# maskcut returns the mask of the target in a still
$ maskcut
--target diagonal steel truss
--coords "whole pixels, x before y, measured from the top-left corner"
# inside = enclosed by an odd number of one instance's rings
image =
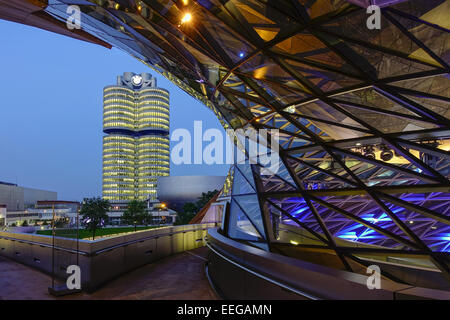
[[[294,225],[309,232],[320,244],[313,247],[334,251],[346,269],[352,270],[349,260],[361,262],[356,255],[364,253],[393,254],[426,257],[449,278],[450,224],[449,142],[450,130],[449,30],[447,22],[438,13],[449,8],[448,1],[406,1],[382,8],[382,27],[379,31],[366,29],[366,10],[346,1],[250,0],[198,0],[184,1],[154,0],[96,0],[81,3],[84,30],[109,43],[125,50],[167,77],[213,110],[226,128],[278,129],[280,133],[280,159],[285,172],[262,176],[258,165],[252,165],[253,183],[257,197],[263,226],[261,237],[269,249],[276,240],[272,223],[274,212],[280,212],[282,223]],[[56,1],[44,9],[56,18],[65,20],[67,4],[78,1]],[[396,153],[392,160],[384,161],[363,151],[384,146]],[[186,11],[192,14],[192,22],[182,24],[181,20]],[[367,247],[350,246],[349,242],[366,243]],[[238,205],[245,215],[246,207]]]

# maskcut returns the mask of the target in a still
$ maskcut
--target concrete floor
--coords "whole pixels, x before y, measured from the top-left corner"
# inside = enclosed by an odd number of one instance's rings
[[[51,283],[51,278],[48,276],[36,270],[0,256],[0,300],[35,300],[52,299],[47,293],[47,288]]]
[[[107,300],[111,299],[122,300],[214,300],[218,298],[210,286],[205,274],[204,264],[207,248],[200,248],[194,250],[178,254],[147,265],[124,275],[102,287],[92,294],[81,293],[60,298],[55,298],[47,293],[47,289],[51,282],[50,276],[31,268],[0,256],[0,300],[41,300],[48,299]]]

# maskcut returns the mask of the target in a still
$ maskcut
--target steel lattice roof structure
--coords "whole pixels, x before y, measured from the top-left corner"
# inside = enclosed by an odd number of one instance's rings
[[[365,264],[361,255],[384,254],[427,259],[449,278],[450,224],[449,140],[450,132],[449,25],[450,0],[375,1],[381,8],[381,29],[367,29],[366,1],[322,0],[208,0],[172,1],[168,0],[26,1],[0,1],[0,17],[6,19],[24,4],[33,5],[30,16],[37,15],[56,25],[65,21],[67,5],[76,4],[82,9],[82,29],[73,36],[93,42],[122,48],[172,81],[213,110],[225,128],[279,129],[281,171],[269,175],[260,175],[261,165],[237,165],[231,170],[225,194],[231,195],[229,236],[275,251],[281,226],[296,226],[308,235],[310,242],[295,244],[306,250],[326,250],[335,254],[346,270],[352,270],[352,262]],[[379,150],[390,150],[395,153],[391,159],[382,161]],[[44,27],[30,20],[8,19]],[[182,21],[187,12],[191,15],[191,22]]]

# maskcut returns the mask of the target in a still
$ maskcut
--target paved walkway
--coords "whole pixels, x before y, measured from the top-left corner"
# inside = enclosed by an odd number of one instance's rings
[[[206,247],[193,250],[178,254],[147,265],[124,275],[102,287],[92,294],[82,293],[64,297],[58,299],[90,299],[97,300],[112,299],[135,300],[197,300],[218,299],[211,288],[205,274],[204,261],[207,251]],[[23,299],[41,300],[46,299],[56,299],[47,293],[47,289],[51,282],[51,278],[47,275],[11,260],[0,257],[0,300]]]
[[[45,274],[26,266],[0,256],[0,300],[33,300],[52,299],[47,293],[48,286],[51,285],[51,278]]]

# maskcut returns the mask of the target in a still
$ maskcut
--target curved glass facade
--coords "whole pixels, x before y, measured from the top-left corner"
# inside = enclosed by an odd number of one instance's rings
[[[125,202],[133,200],[157,199],[157,176],[170,176],[170,143],[169,138],[170,120],[169,91],[156,87],[156,80],[148,74],[140,74],[126,73],[118,78],[118,84],[114,86],[109,86],[104,89],[104,105],[103,130],[107,134],[103,139],[103,197],[112,202]]]
[[[450,178],[449,37],[448,18],[449,0],[376,0],[382,8],[380,28],[368,29],[367,1],[357,0],[266,1],[256,0],[203,1],[129,0],[118,3],[101,1],[80,1],[84,29],[136,57],[209,107],[220,119],[225,129],[278,129],[280,133],[280,169],[271,174],[260,164],[236,166],[231,170],[232,184],[227,189],[230,195],[222,231],[227,237],[247,242],[254,246],[286,255],[293,255],[320,264],[332,256],[334,267],[352,272],[375,260],[415,263],[420,268],[433,268],[434,275],[443,274],[448,290],[450,239]],[[66,7],[56,0],[42,11],[62,21],[67,19]],[[124,110],[128,109],[124,93],[113,102]],[[313,259],[312,251],[327,252],[327,258]],[[122,118],[111,122],[127,124],[126,116]],[[187,11],[191,14],[190,21],[182,20]],[[160,100],[155,100],[154,106],[163,107]]]

